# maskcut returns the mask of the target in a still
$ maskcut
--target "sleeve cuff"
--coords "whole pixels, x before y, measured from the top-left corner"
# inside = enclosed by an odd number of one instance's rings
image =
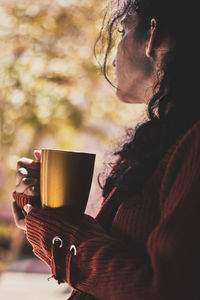
[[[47,208],[37,209],[32,209],[26,217],[27,239],[32,244],[35,254],[43,260],[50,266],[53,276],[58,282],[58,283],[67,282],[74,288],[73,279],[71,283],[71,260],[73,260],[73,273],[79,259],[78,256],[79,246],[88,239],[94,238],[99,235],[105,235],[104,231],[96,221],[91,216],[83,215],[75,221],[67,221],[68,217],[67,216],[69,212],[68,208],[63,207],[58,209]],[[79,267],[79,272],[76,277],[82,278]]]
[[[19,193],[13,192],[13,195],[12,193],[13,198],[17,204],[19,208],[23,210],[23,209],[26,204],[30,204],[34,207],[37,208],[41,207],[41,203],[40,196],[29,196],[22,193]]]
[[[59,284],[67,281],[66,269],[68,269],[71,259],[71,255],[74,255],[73,248],[70,252],[71,245],[75,245],[77,246],[81,239],[79,235],[78,231],[75,225],[70,224],[65,220],[63,216],[63,212],[57,213],[54,212],[54,209],[46,209],[32,209],[26,217],[27,238],[33,247],[33,253],[41,259],[48,264],[51,269],[54,279],[56,279]],[[60,239],[61,243],[57,243]]]

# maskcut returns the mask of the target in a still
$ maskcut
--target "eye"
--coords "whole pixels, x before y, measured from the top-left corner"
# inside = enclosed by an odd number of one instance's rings
[[[122,30],[118,30],[119,34],[120,33],[122,37],[125,35],[125,30],[123,28]]]

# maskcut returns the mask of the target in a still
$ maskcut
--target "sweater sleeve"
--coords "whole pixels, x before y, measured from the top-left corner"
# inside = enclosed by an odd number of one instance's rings
[[[149,235],[146,245],[142,248],[136,243],[128,244],[120,240],[115,239],[104,232],[97,225],[95,219],[87,225],[87,217],[82,225],[70,227],[65,223],[56,226],[61,228],[62,236],[64,240],[72,241],[77,248],[76,256],[71,256],[68,244],[65,250],[66,264],[62,264],[67,274],[65,281],[70,278],[72,287],[92,295],[100,300],[119,300],[123,299],[130,300],[177,300],[200,299],[199,282],[198,276],[200,265],[200,220],[199,216],[200,204],[200,129],[193,131],[180,141],[171,156],[163,178],[160,192],[161,210],[160,222]],[[33,228],[33,224],[38,217],[37,209],[26,217],[27,226],[27,234],[30,242],[34,244],[33,236],[38,236],[38,245],[41,241],[42,231],[40,227]],[[43,228],[45,228],[45,235],[49,237],[58,234],[57,229],[52,235],[52,226],[48,216],[48,227],[42,215]]]
[[[79,245],[77,256],[72,258],[71,269],[71,281],[75,288],[88,293],[100,300],[119,300],[123,299],[130,300],[135,299],[148,300],[152,299],[159,300],[200,299],[199,282],[200,256],[200,220],[199,216],[200,208],[200,131],[198,130],[189,135],[180,142],[170,158],[163,180],[160,194],[161,206],[161,221],[151,233],[148,238],[146,246],[146,253],[137,251],[137,244],[129,245],[125,244],[121,241],[115,240],[109,236],[99,237],[87,240]]]

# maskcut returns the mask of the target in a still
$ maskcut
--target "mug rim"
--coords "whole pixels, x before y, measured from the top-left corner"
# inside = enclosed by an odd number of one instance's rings
[[[79,151],[75,150],[66,150],[58,149],[46,148],[42,148],[41,151],[47,151],[58,152],[73,153],[83,154],[96,156],[96,153],[88,152]]]

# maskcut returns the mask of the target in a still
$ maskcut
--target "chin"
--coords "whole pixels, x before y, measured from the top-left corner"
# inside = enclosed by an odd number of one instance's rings
[[[143,100],[140,98],[136,97],[136,96],[124,93],[123,92],[123,91],[118,88],[117,88],[116,92],[116,96],[119,97],[117,98],[123,102],[131,104],[139,104],[144,103],[144,98]]]

